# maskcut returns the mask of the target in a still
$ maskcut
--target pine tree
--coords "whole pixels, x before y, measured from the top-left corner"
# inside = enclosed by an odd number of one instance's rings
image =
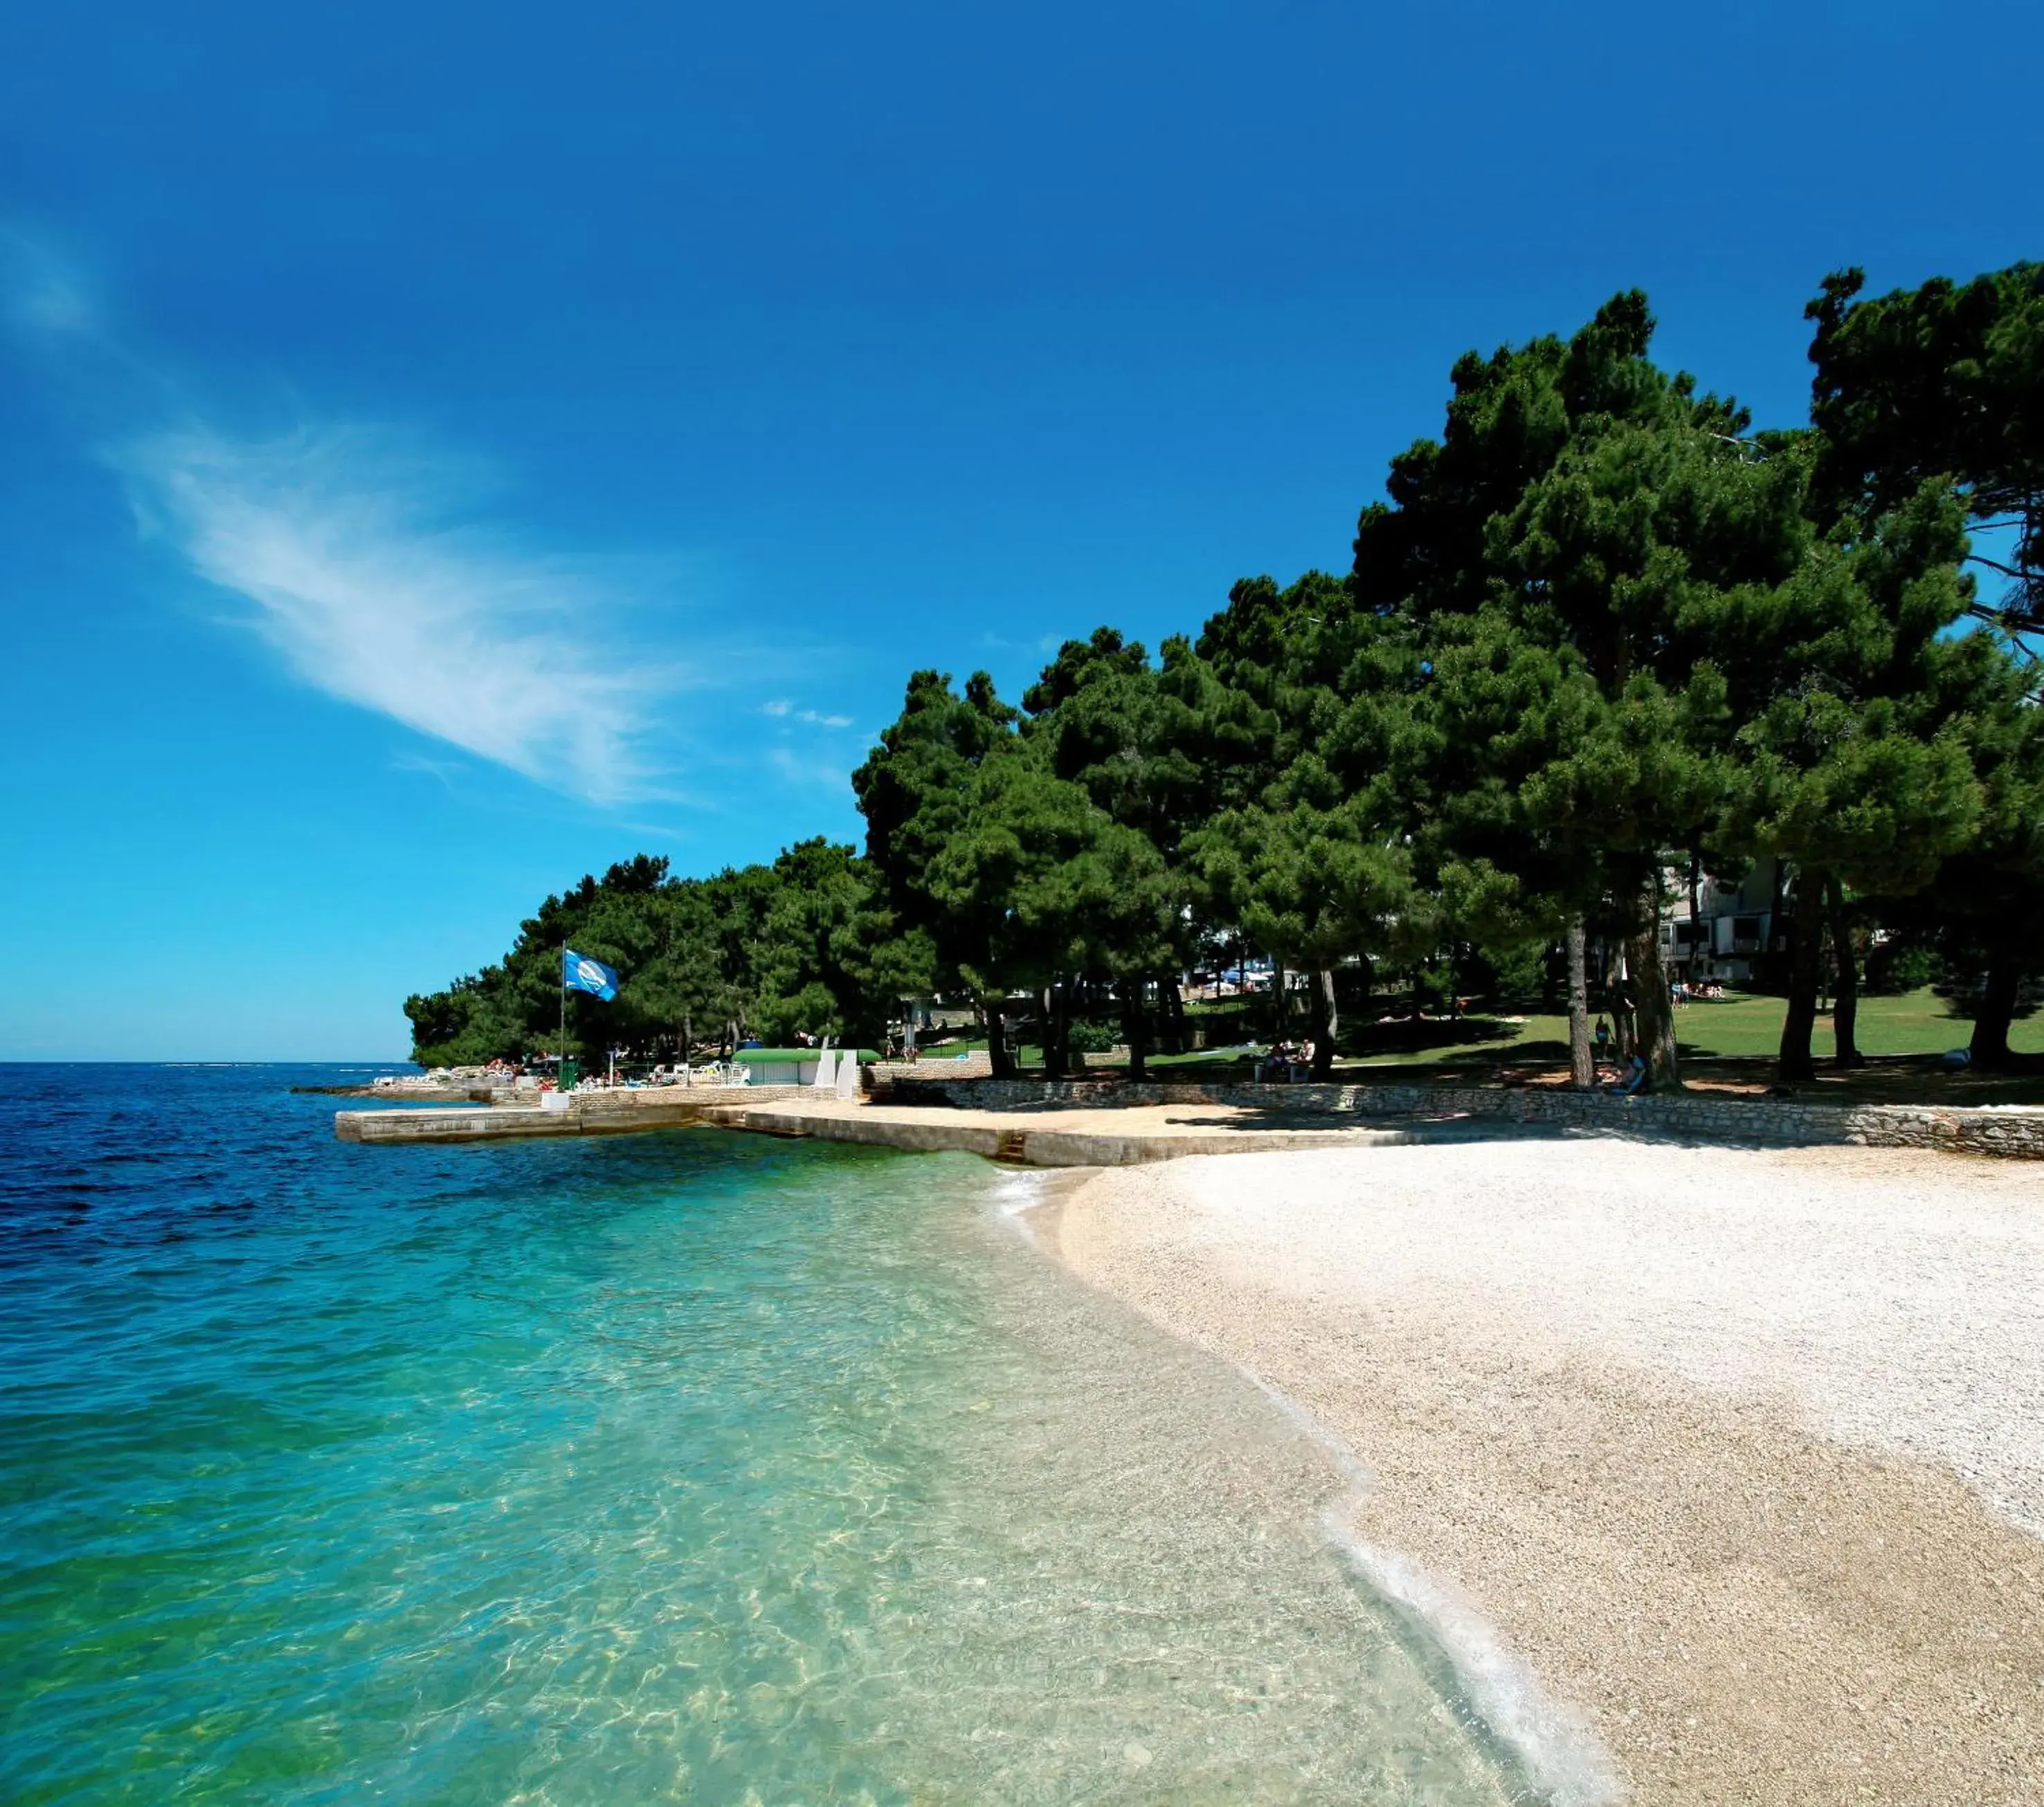
[[[1805,313],[1814,323],[1812,421],[1824,439],[1817,483],[1821,511],[1872,521],[1904,505],[1929,481],[1960,496],[1975,525],[2002,521],[2017,530],[2012,559],[1968,555],[1988,581],[1969,606],[1981,621],[2015,634],[2044,631],[2044,264],[2027,262],[1961,283],[1942,278],[1878,298],[1860,298],[1865,275],[1856,268],[1829,276]]]

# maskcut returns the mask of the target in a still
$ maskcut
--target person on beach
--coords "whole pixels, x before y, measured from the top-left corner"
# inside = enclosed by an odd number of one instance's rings
[[[1594,1057],[1596,1067],[1600,1070],[1608,1064],[1611,1044],[1611,1032],[1608,1023],[1600,1015],[1596,1023],[1594,1032]]]
[[[1642,1055],[1635,1052],[1631,1056],[1624,1075],[1613,1081],[1608,1088],[1623,1096],[1631,1096],[1643,1090],[1648,1070]]]

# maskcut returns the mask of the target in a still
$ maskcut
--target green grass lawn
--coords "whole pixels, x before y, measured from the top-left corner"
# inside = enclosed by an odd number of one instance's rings
[[[1351,1021],[1343,1026],[1344,1066],[1431,1067],[1566,1060],[1566,1017],[1535,1013],[1516,1024],[1498,1017],[1475,1016],[1459,1022],[1416,1025]],[[1780,996],[1729,992],[1723,1001],[1677,1006],[1677,1036],[1685,1056],[1699,1059],[1771,1058],[1777,1052],[1787,1003]],[[1860,1051],[1869,1056],[1934,1055],[1967,1044],[1971,1022],[1950,1015],[1943,1000],[1926,988],[1904,995],[1862,998],[1857,1032]],[[2011,1044],[2019,1052],[2044,1053],[2044,1013],[2015,1025]],[[1153,1067],[1219,1067],[1211,1052],[1152,1056]],[[1812,1048],[1819,1060],[1835,1052],[1831,1017],[1819,1017]]]
[[[1702,1059],[1770,1057],[1777,1052],[1786,1009],[1785,998],[1765,994],[1729,992],[1722,1001],[1677,1006],[1677,1034],[1684,1054]],[[1972,1034],[1970,1021],[1951,1016],[1944,1002],[1927,988],[1900,995],[1862,998],[1856,1037],[1861,1053],[1869,1055],[1935,1055],[1965,1044]],[[1470,1026],[1478,1032],[1470,1040],[1450,1048],[1420,1048],[1359,1056],[1374,1064],[1380,1061],[1427,1063],[1464,1060],[1491,1062],[1543,1044],[1566,1051],[1567,1020],[1562,1015],[1535,1015],[1517,1025],[1493,1019],[1476,1019]],[[2044,1013],[2015,1025],[2011,1044],[2020,1052],[2044,1052]],[[1835,1053],[1831,1016],[1819,1016],[1812,1040],[1815,1056],[1827,1059]]]
[[[1535,1013],[1516,1024],[1499,1017],[1475,1016],[1457,1022],[1380,1024],[1352,1018],[1344,1028],[1343,1071],[1385,1067],[1412,1069],[1561,1066],[1567,1061],[1567,1022],[1565,1016]],[[1677,1034],[1686,1061],[1770,1059],[1777,1052],[1786,1004],[1779,996],[1729,992],[1721,1002],[1694,1003],[1677,1008]],[[1950,1015],[1943,1001],[1927,988],[1905,994],[1862,998],[1857,1035],[1861,1052],[1868,1056],[1934,1056],[1967,1044],[1971,1023]],[[1240,1076],[1244,1064],[1208,1050],[1151,1057],[1151,1068],[1189,1078]],[[2014,1025],[2011,1045],[2021,1052],[2044,1053],[2044,1012]],[[1819,1017],[1812,1051],[1820,1062],[1835,1054],[1829,1013]],[[970,1038],[932,1052],[936,1057],[986,1045],[983,1038]],[[1040,1049],[1027,1044],[1019,1051],[1021,1067],[1041,1068]],[[1236,1032],[1235,1023],[1209,1023],[1208,1033]]]
[[[1772,1057],[1778,1048],[1787,1001],[1777,996],[1729,992],[1723,1001],[1678,1006],[1676,1014],[1677,1037],[1684,1054],[1702,1059]],[[1902,995],[1863,998],[1860,1003],[1856,1039],[1861,1053],[1871,1056],[1934,1055],[1967,1044],[1973,1028],[1970,1021],[1951,1016],[1943,1000],[1926,988]],[[1566,1017],[1543,1016],[1531,1019],[1516,1036],[1492,1044],[1501,1051],[1520,1041],[1554,1040],[1566,1046]],[[2011,1045],[2021,1052],[2044,1052],[2044,1016],[2016,1023],[2011,1034]],[[1819,1016],[1812,1040],[1813,1053],[1820,1059],[1831,1058],[1836,1049],[1829,1013]]]
[[[1973,1032],[1970,1021],[1951,1016],[1943,1000],[1927,988],[1901,995],[1861,999],[1856,1038],[1861,1052],[1871,1056],[1934,1054],[1966,1045]],[[1705,1056],[1772,1055],[1778,1045],[1786,1000],[1756,994],[1728,994],[1723,1002],[1692,1005],[1677,1010],[1677,1031],[1683,1048]],[[2018,1021],[2011,1030],[2011,1046],[2024,1052],[2044,1052],[2044,1016]],[[1819,1016],[1812,1047],[1819,1059],[1835,1053],[1831,1017]]]

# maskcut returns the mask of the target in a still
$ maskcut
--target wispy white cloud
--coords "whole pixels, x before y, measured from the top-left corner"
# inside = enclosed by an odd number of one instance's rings
[[[1020,640],[1003,636],[989,630],[982,630],[978,643],[984,648],[997,652],[1053,655],[1064,644],[1067,636],[1055,633],[1042,635],[1033,640]]]
[[[301,682],[551,786],[605,805],[644,791],[647,775],[639,754],[651,684],[620,667],[612,626],[617,602],[597,582],[553,559],[524,552],[505,535],[462,525],[456,513],[469,488],[463,470],[360,429],[305,429],[279,438],[238,441],[202,427],[133,440],[109,454],[128,483],[144,528],[163,535],[202,578],[252,605],[245,618]]]
[[[651,670],[632,652],[624,620],[636,590],[621,560],[569,562],[474,518],[479,466],[381,429],[315,421],[278,434],[232,433],[217,427],[218,410],[109,324],[93,280],[43,236],[0,221],[0,319],[68,395],[87,397],[89,413],[125,425],[94,433],[126,484],[139,521],[205,580],[243,602],[235,618],[256,631],[298,681],[568,794],[604,805],[659,794],[645,752],[655,696],[688,681],[679,669]]]
[[[765,749],[766,765],[783,781],[798,788],[836,791],[842,794],[848,784],[849,772],[842,761],[808,755],[786,744],[778,744]]]
[[[391,770],[421,775],[431,778],[451,794],[455,789],[455,780],[467,770],[462,761],[432,757],[415,751],[404,751],[394,755],[390,762]]]
[[[0,290],[4,290],[6,313],[16,329],[48,339],[94,336],[101,331],[100,310],[83,271],[42,241],[14,228],[0,225]]]
[[[771,717],[790,720],[806,725],[836,730],[851,727],[854,718],[840,714],[828,714],[810,709],[796,709],[792,703],[784,699],[774,699],[761,705],[761,713]]]

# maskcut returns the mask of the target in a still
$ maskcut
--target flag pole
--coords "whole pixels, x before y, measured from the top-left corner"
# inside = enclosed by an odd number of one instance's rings
[[[563,942],[561,948],[558,975],[560,999],[560,1028],[559,1049],[557,1056],[556,1085],[558,1089],[566,1058],[566,1017],[567,1009],[566,959],[567,950],[567,944]]]

